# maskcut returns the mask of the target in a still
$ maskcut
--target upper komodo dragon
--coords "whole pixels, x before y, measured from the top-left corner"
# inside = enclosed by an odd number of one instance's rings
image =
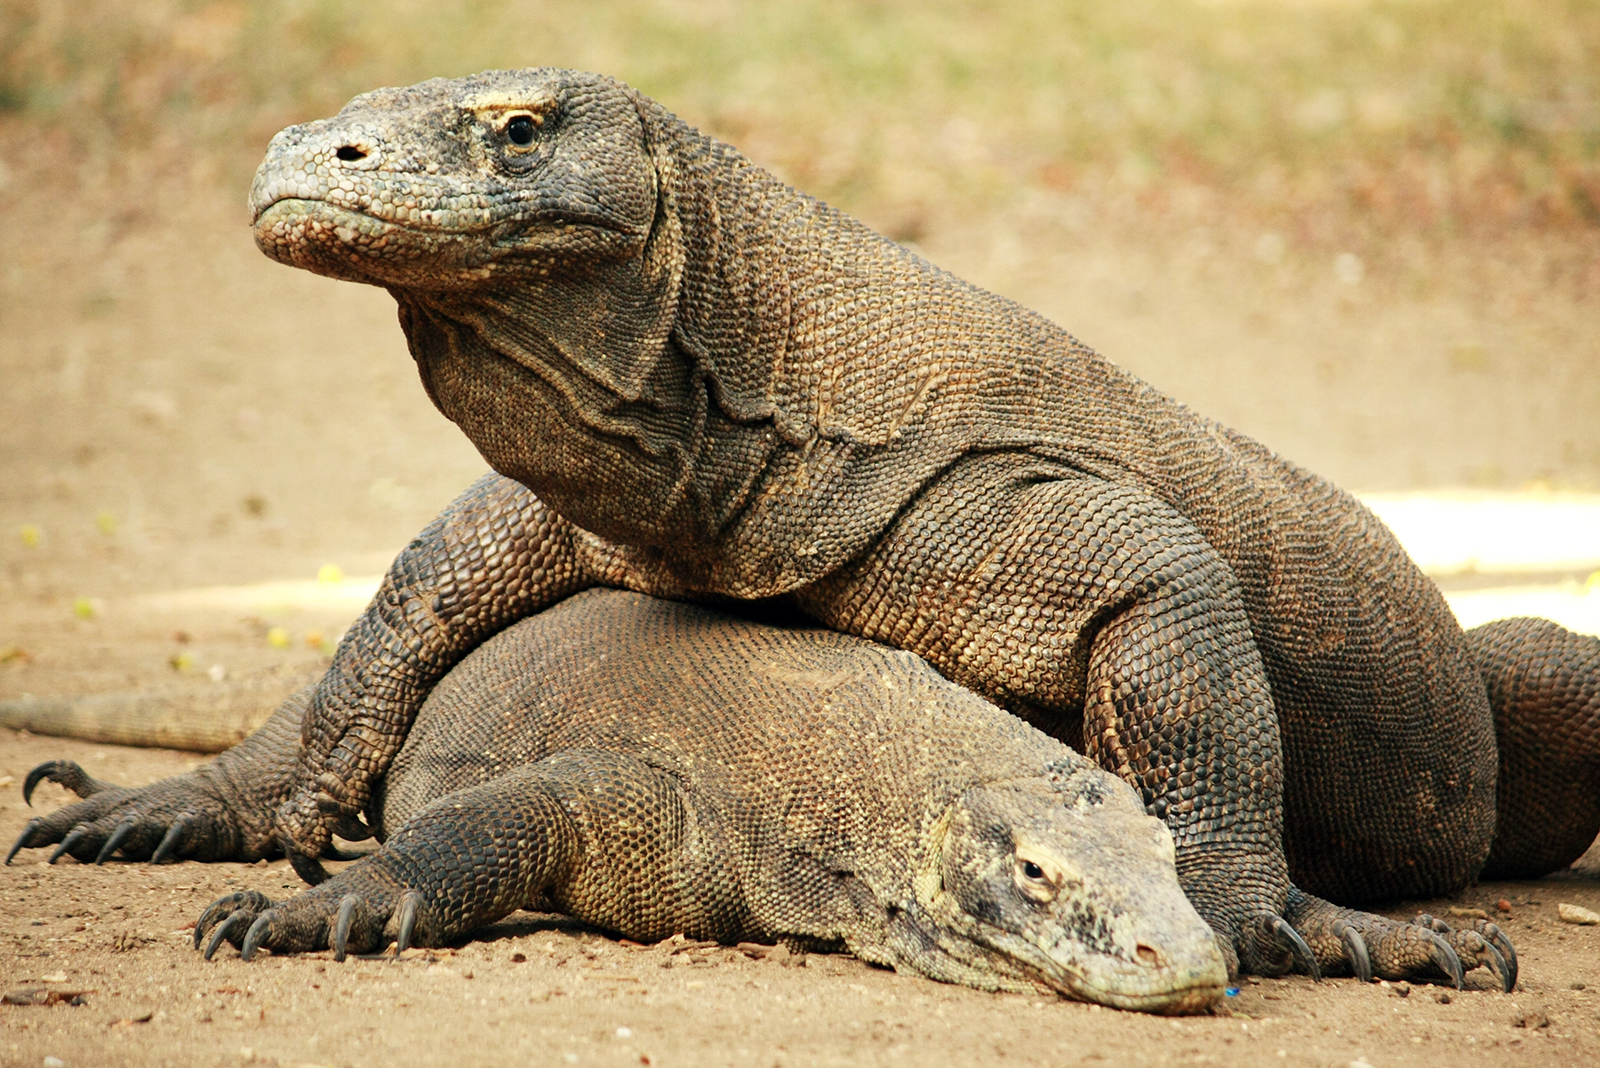
[[[335,118],[289,128],[273,139],[250,194],[257,244],[276,260],[389,290],[427,391],[494,467],[405,549],[317,688],[304,720],[294,791],[277,814],[277,838],[309,881],[334,830],[351,838],[431,685],[490,635],[589,586],[612,585],[679,599],[775,599],[827,627],[914,651],[946,676],[1025,718],[1132,784],[1174,835],[1181,884],[1214,930],[1232,971],[1365,970],[1396,979],[1493,960],[1484,925],[1440,932],[1330,905],[1451,893],[1481,874],[1535,875],[1571,862],[1600,830],[1600,643],[1537,620],[1498,624],[1464,637],[1443,599],[1378,521],[1345,492],[1142,384],[1036,314],[966,283],[775,178],[622,83],[597,75],[540,68],[429,82],[359,96]],[[22,841],[93,859],[114,835],[124,854],[148,856],[173,825],[172,855],[261,855],[273,840],[212,834],[206,794],[182,777],[131,795],[108,812],[88,800],[32,827]]]
[[[371,811],[384,848],[313,889],[277,905],[255,891],[224,896],[197,924],[194,942],[210,955],[225,939],[244,949],[370,951],[388,940],[437,946],[523,906],[559,910],[636,940],[655,941],[670,935],[846,948],[865,959],[987,989],[1051,989],[1075,998],[1146,1011],[1199,1012],[1221,998],[1227,975],[1212,934],[1179,887],[1171,837],[1127,785],[1066,747],[940,676],[915,656],[825,630],[785,630],[632,593],[592,589],[482,644],[435,687],[377,789]],[[237,787],[223,814],[240,826],[264,826],[292,788],[302,699],[289,701],[253,739],[216,763]],[[117,789],[91,781],[75,763],[37,769],[24,791],[49,773],[91,796]]]

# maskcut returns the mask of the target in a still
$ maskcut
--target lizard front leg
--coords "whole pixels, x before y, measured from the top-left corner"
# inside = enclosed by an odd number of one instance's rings
[[[421,533],[396,559],[370,605],[342,639],[328,672],[318,684],[304,720],[293,791],[277,811],[275,825],[281,843],[301,877],[314,884],[327,876],[316,859],[341,825],[349,838],[361,835],[352,825],[369,801],[373,783],[388,768],[429,689],[467,653],[503,628],[594,583],[576,548],[577,529],[546,507],[530,490],[497,474],[480,478]]]
[[[1283,762],[1274,705],[1234,573],[1191,523],[1167,504],[1129,484],[1109,482],[1026,454],[1001,454],[965,461],[927,489],[867,558],[801,596],[804,606],[828,625],[916,652],[945,674],[1075,746],[1133,785],[1175,836],[1179,876],[1192,902],[1218,933],[1225,956],[1256,973],[1280,973],[1294,964],[1315,973],[1311,951],[1283,916],[1291,886],[1282,844]]]
[[[737,881],[691,870],[699,853],[685,848],[687,809],[682,787],[674,777],[631,755],[572,748],[483,784],[448,794],[427,805],[394,833],[382,848],[322,884],[279,903],[258,892],[239,892],[214,901],[196,924],[195,943],[210,958],[225,940],[239,947],[248,961],[261,946],[280,953],[332,949],[336,958],[376,950],[392,939],[402,952],[408,945],[440,946],[522,907],[552,908],[632,938],[653,942],[678,930],[724,937],[743,933],[736,918],[745,912],[728,893]]]

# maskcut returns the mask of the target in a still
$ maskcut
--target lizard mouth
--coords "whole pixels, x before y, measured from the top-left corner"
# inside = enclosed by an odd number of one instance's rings
[[[252,226],[259,227],[268,222],[268,217],[323,216],[331,222],[341,219],[364,220],[398,229],[411,229],[417,232],[432,232],[422,227],[412,227],[406,222],[369,213],[318,197],[282,196],[261,204],[252,204]]]
[[[422,209],[404,209],[405,219],[375,214],[322,198],[285,195],[255,209],[253,223],[256,244],[268,257],[283,263],[341,279],[381,285],[438,289],[470,288],[522,258],[572,249],[592,255],[612,256],[625,253],[639,243],[639,236],[606,220],[569,213],[551,221],[523,218],[466,217],[468,213],[452,212],[447,220]]]
[[[1154,977],[1142,976],[1136,981],[1141,985],[1159,985],[1159,989],[1151,992],[1141,992],[1114,980],[1102,984],[1085,974],[1076,974],[1066,981],[1057,970],[1032,969],[1035,980],[1059,995],[1072,999],[1133,1011],[1162,1015],[1186,1015],[1204,1012],[1223,997],[1224,986],[1210,970],[1192,970],[1186,974],[1161,976],[1152,984]]]
[[[261,251],[274,260],[337,278],[381,284],[398,284],[414,273],[422,260],[437,263],[457,235],[426,229],[369,214],[320,199],[287,197],[275,200],[255,212],[253,227],[255,240]]]

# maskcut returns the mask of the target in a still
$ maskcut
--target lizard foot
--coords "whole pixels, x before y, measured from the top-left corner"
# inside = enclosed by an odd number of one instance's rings
[[[225,940],[239,949],[242,960],[251,961],[261,947],[277,953],[312,952],[331,948],[335,960],[344,961],[349,953],[364,954],[378,951],[393,940],[399,955],[422,937],[420,944],[430,944],[424,895],[413,889],[405,889],[359,865],[283,902],[275,902],[257,891],[229,894],[209,905],[195,926],[194,944],[209,961]]]
[[[72,761],[49,761],[34,768],[23,781],[23,798],[30,806],[32,793],[46,779],[66,787],[84,800],[31,820],[6,855],[8,866],[21,849],[55,845],[50,864],[68,854],[81,863],[103,863],[118,852],[130,859],[159,863],[169,859],[256,859],[260,854],[249,851],[230,807],[198,772],[177,776],[140,789],[124,788],[94,779]]]
[[[1362,980],[1445,980],[1460,989],[1465,972],[1483,966],[1493,972],[1503,989],[1509,992],[1516,983],[1516,958],[1509,939],[1493,924],[1481,923],[1472,928],[1454,928],[1425,914],[1408,923],[1341,907],[1296,889],[1291,892],[1288,912],[1326,972],[1337,975],[1353,975]]]

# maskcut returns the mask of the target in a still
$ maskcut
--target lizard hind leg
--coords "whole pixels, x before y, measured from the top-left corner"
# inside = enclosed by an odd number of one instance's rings
[[[8,865],[21,850],[55,845],[50,863],[69,855],[81,863],[103,863],[118,853],[131,860],[159,863],[169,860],[253,860],[272,854],[275,845],[270,822],[276,800],[288,787],[299,742],[299,727],[308,692],[292,695],[262,727],[240,744],[219,755],[212,764],[140,788],[126,788],[91,778],[76,762],[60,760],[40,764],[25,777],[23,799],[31,805],[34,791],[43,781],[57,782],[83,799],[31,820],[6,855]]]

